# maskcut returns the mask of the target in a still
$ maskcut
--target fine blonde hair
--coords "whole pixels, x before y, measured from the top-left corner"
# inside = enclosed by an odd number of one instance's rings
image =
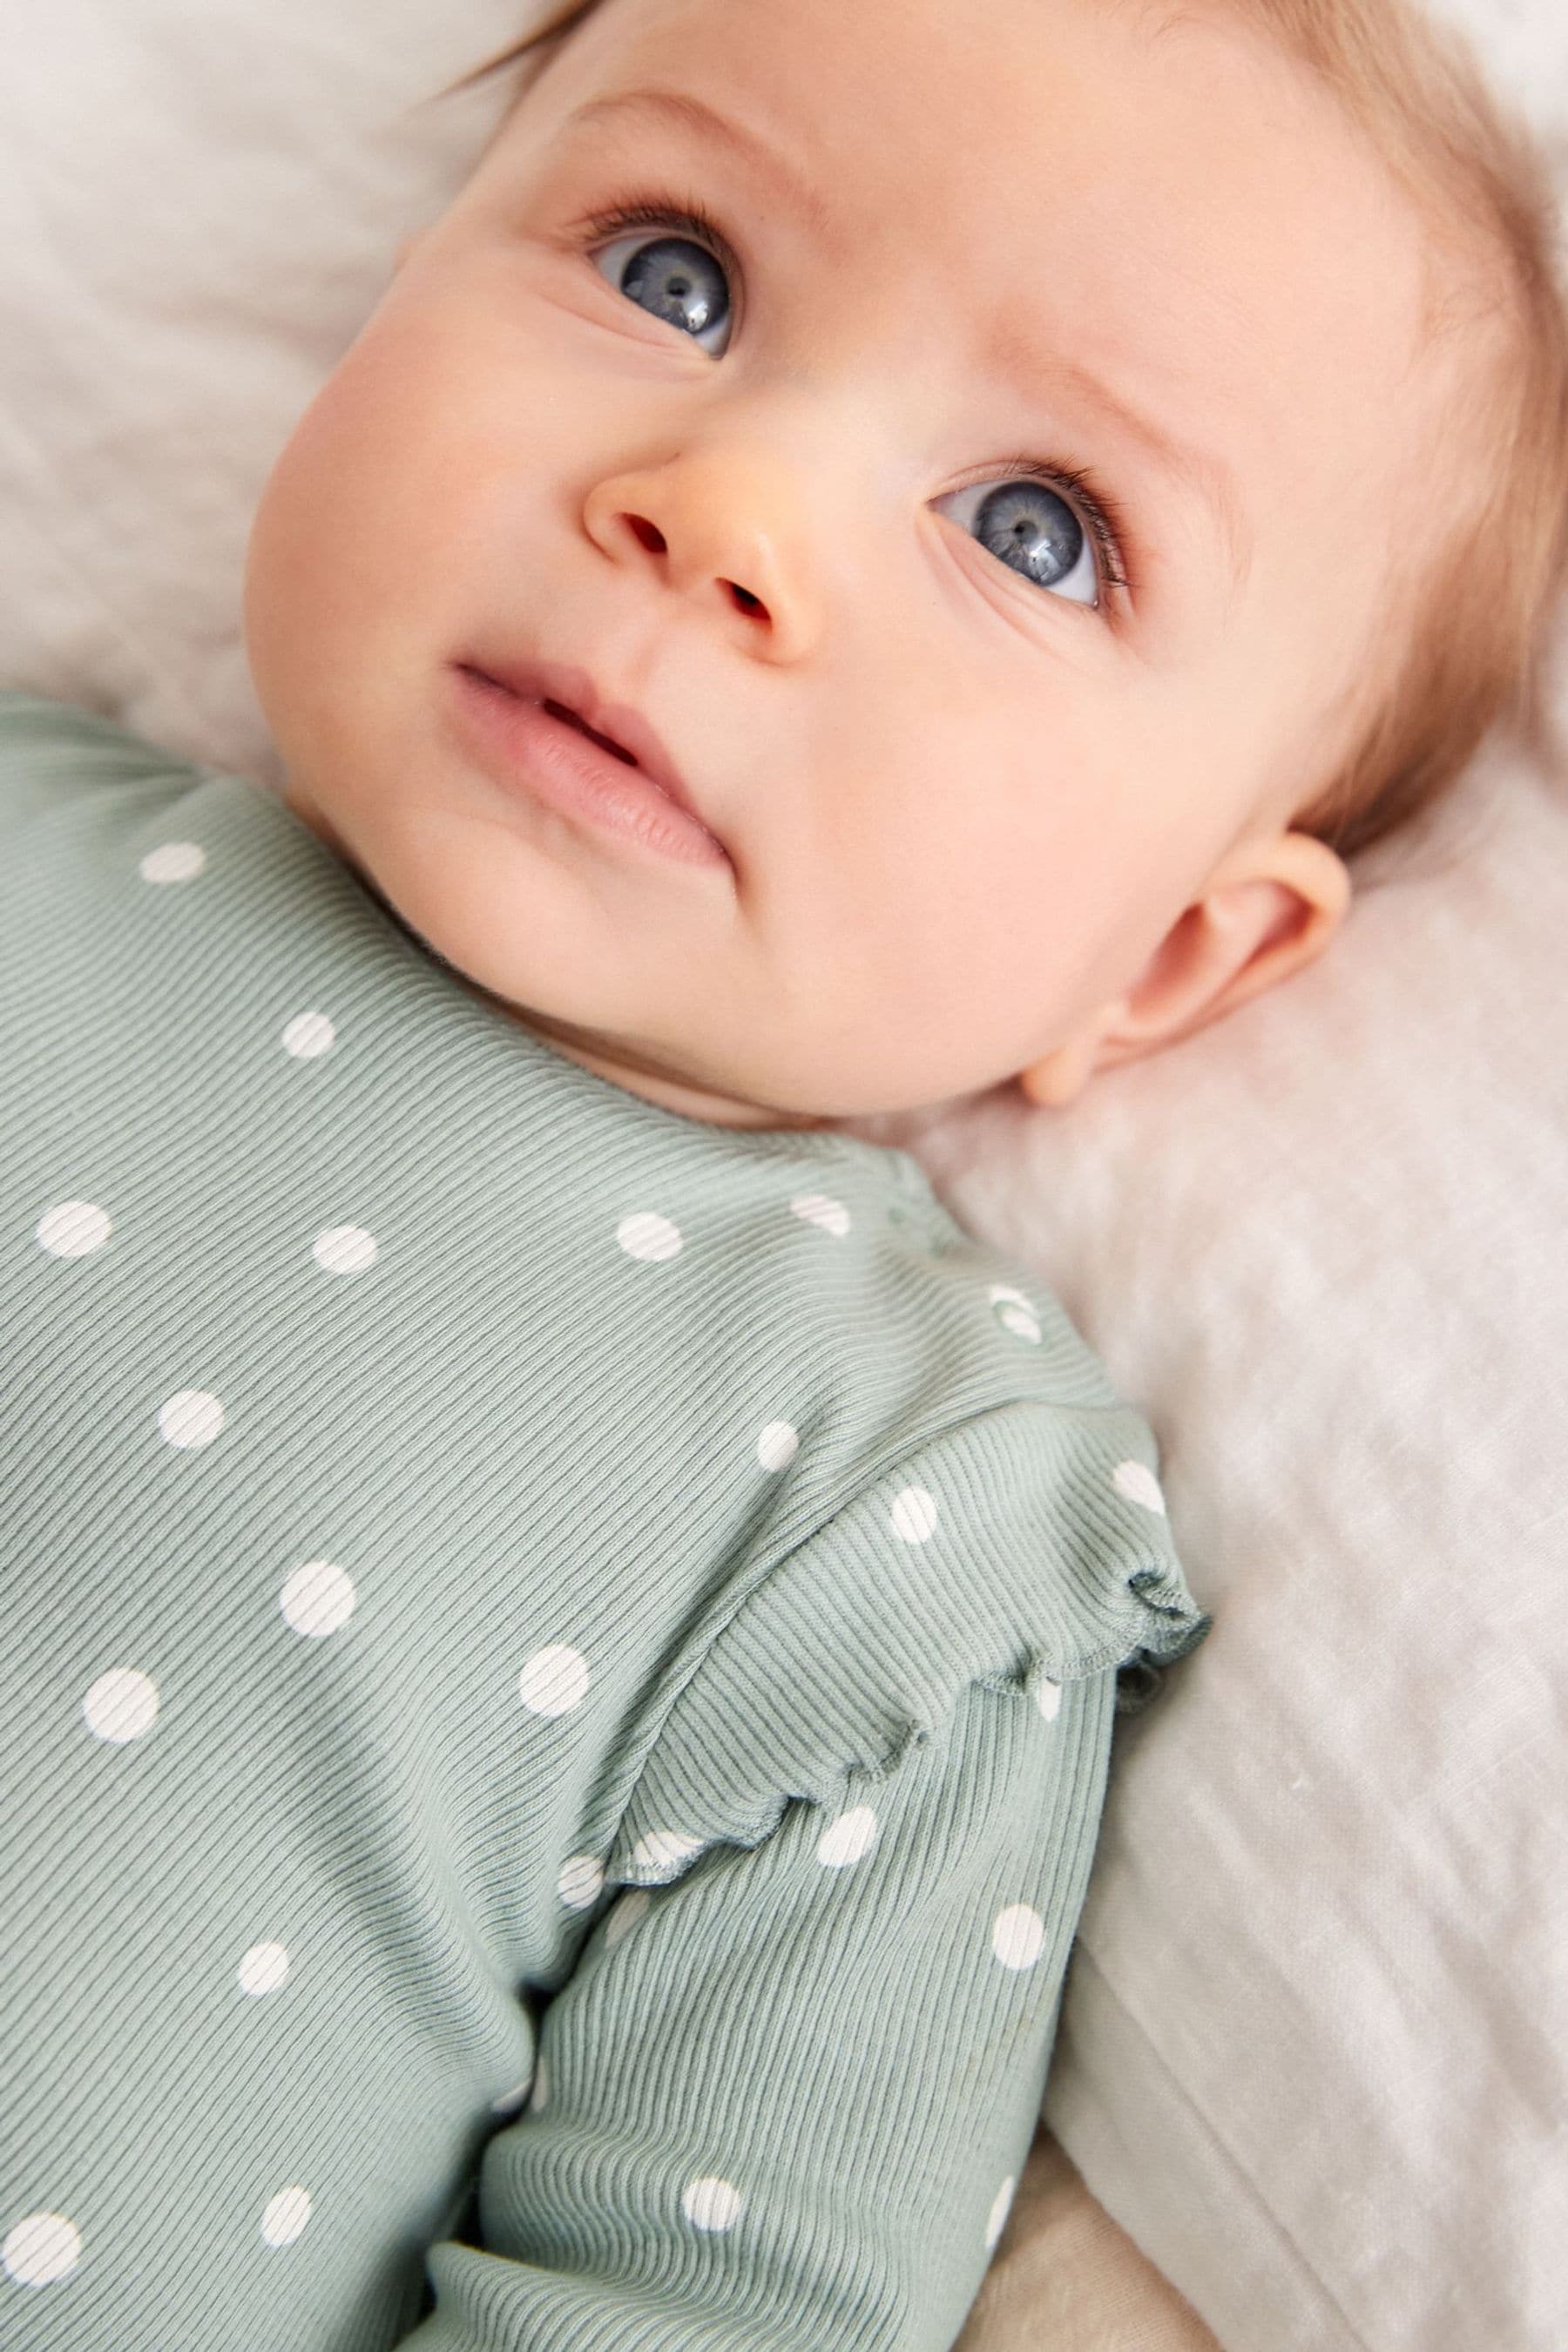
[[[1320,77],[1420,206],[1433,228],[1438,288],[1435,330],[1455,374],[1442,461],[1432,467],[1432,497],[1446,511],[1404,568],[1407,597],[1388,596],[1383,644],[1369,646],[1363,677],[1344,707],[1329,782],[1291,821],[1349,860],[1435,807],[1495,725],[1539,753],[1552,740],[1546,675],[1552,615],[1568,577],[1568,327],[1557,201],[1546,162],[1523,121],[1490,91],[1468,45],[1407,0],[1199,0],[1194,16],[1219,6],[1287,48]],[[533,63],[512,103],[603,0],[558,0],[524,36],[439,93],[447,97],[525,58]],[[1149,14],[1184,22],[1177,0],[1152,0]]]

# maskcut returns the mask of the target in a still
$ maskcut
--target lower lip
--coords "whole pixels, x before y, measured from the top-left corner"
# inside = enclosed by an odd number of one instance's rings
[[[512,793],[521,791],[566,816],[587,818],[602,828],[633,839],[654,852],[684,863],[729,866],[729,856],[718,840],[637,769],[616,758],[572,725],[552,717],[541,705],[527,702],[479,671],[457,666],[458,702],[489,772]]]

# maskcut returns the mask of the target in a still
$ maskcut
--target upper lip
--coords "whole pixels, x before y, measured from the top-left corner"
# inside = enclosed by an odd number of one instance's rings
[[[563,705],[597,733],[608,738],[631,756],[647,778],[705,830],[710,832],[677,767],[652,725],[633,707],[604,698],[588,672],[581,667],[548,661],[490,661],[467,663],[523,700],[542,704],[548,700]]]

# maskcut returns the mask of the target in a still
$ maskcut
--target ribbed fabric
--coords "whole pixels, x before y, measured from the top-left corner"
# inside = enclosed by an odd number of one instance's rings
[[[0,2096],[0,2341],[9,2352],[942,2352],[961,2329],[1034,2128],[1102,1802],[1119,1666],[1142,1674],[1205,1637],[1166,1526],[1152,1438],[1036,1277],[963,1234],[910,1159],[834,1132],[727,1130],[667,1112],[581,1068],[472,992],[279,802],[58,703],[0,694],[0,1530],[5,2046]]]

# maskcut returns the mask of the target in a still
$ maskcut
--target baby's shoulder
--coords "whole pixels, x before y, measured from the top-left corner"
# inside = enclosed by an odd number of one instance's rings
[[[933,1410],[948,1423],[993,1407],[1032,1401],[1061,1407],[1115,1407],[1122,1402],[1099,1358],[1050,1285],[1037,1272],[963,1227],[937,1196],[921,1165],[908,1152],[881,1150],[885,1197],[877,1265],[883,1315],[917,1344],[928,1373]],[[857,1326],[845,1336],[869,1355],[884,1343],[887,1332]]]
[[[716,1838],[752,1845],[775,1823],[786,1796],[839,1804],[848,1785],[868,1790],[900,1770],[913,1750],[944,1736],[974,1686],[1054,1715],[1065,1688],[1133,1664],[1145,1673],[1189,1653],[1208,1633],[1172,1542],[1148,1425],[1129,1404],[1067,1404],[1024,1394],[946,1424],[889,1436],[853,1492],[784,1552],[739,1563],[696,1671],[684,1676],[622,1826],[616,1865],[644,1864],[670,1820],[696,1830],[650,1875],[681,1875],[688,1853]]]
[[[1135,1444],[1152,1453],[1152,1441],[1049,1284],[1038,1273],[963,1228],[942,1202],[914,1157],[839,1135],[840,1156],[802,1160],[756,1186],[757,1235],[770,1242],[786,1193],[794,1238],[773,1259],[730,1247],[714,1255],[755,1300],[755,1263],[761,1257],[794,1331],[809,1333],[816,1415],[811,1448],[838,1499],[864,1493],[893,1461],[911,1462],[939,1452],[952,1479],[1000,1475],[1026,1476],[1032,1458],[1081,1454],[1091,1434],[1114,1426],[1118,1459]]]
[[[738,1285],[734,1317],[756,1335],[759,1286],[771,1303],[755,1345],[790,1350],[774,1386],[785,1391],[809,1360],[803,1412],[763,1432],[770,1466],[784,1473],[776,1502],[726,1601],[731,1618],[712,1654],[762,1680],[779,1664],[836,1653],[881,1675],[894,1717],[929,1727],[943,1717],[963,1681],[1045,1672],[1057,1681],[1088,1676],[1152,1646],[1173,1655],[1195,1641],[1198,1620],[1170,1533],[1154,1436],[1143,1414],[1121,1393],[1053,1288],[1035,1272],[958,1225],[911,1156],[842,1138],[844,1153],[803,1159],[785,1172],[791,1218],[782,1219],[776,1177],[757,1206],[756,1249],[713,1252]],[[795,1226],[795,1243],[774,1247],[779,1223]]]
[[[96,821],[113,816],[129,803],[139,808],[164,794],[172,799],[200,782],[205,772],[175,751],[149,742],[100,711],[18,688],[0,688],[0,870],[18,871],[23,852],[35,863],[58,851],[79,858]]]
[[[146,740],[100,710],[20,688],[0,687],[0,775],[8,790],[12,782],[37,771],[62,780],[77,774],[84,780],[122,777],[127,779],[199,772],[182,755]]]
[[[1122,1398],[1047,1285],[961,1229],[935,1200],[917,1165],[861,1167],[853,1157],[820,1165],[816,1187],[791,1204],[822,1231],[824,1249],[805,1254],[809,1268],[829,1268],[837,1317],[824,1316],[817,1341],[819,1423],[764,1432],[784,1492],[717,1594],[699,1660],[689,1661],[623,1836],[630,1855],[669,1812],[697,1806],[704,1758],[728,1758],[727,1792],[702,1832],[752,1843],[776,1817],[782,1791],[834,1802],[850,1774],[871,1786],[946,1727],[973,1685],[1053,1709],[1062,1688],[1136,1664],[1156,1667],[1195,1648],[1207,1632],[1171,1536],[1153,1435],[1141,1412]]]

